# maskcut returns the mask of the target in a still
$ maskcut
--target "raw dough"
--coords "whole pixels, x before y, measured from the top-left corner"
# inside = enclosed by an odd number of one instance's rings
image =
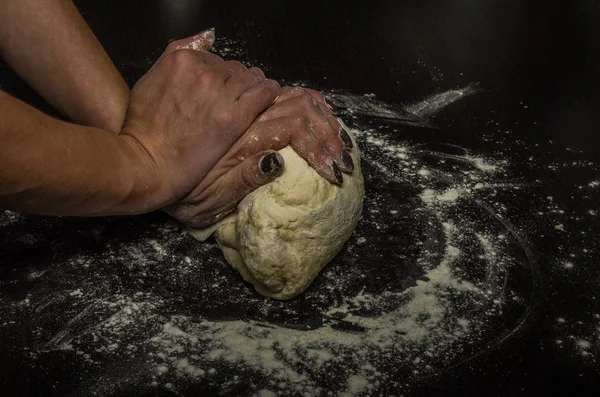
[[[237,211],[210,228],[190,230],[191,235],[203,242],[213,233],[228,262],[263,295],[278,299],[289,299],[303,292],[327,263],[339,252],[352,233],[361,215],[364,195],[364,184],[360,166],[360,157],[355,141],[351,154],[356,168],[352,174],[344,174],[344,182],[341,187],[330,183],[317,174],[290,146],[279,151],[286,164],[282,175],[272,182],[259,188],[244,198],[238,206]]]

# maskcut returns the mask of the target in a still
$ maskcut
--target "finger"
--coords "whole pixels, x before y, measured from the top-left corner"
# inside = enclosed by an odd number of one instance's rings
[[[257,188],[273,180],[282,173],[284,166],[284,161],[280,154],[276,151],[263,151],[248,158],[240,164],[232,169],[220,179],[220,183],[224,186],[233,186],[235,187],[228,196],[222,198],[235,204],[245,197],[248,194]]]
[[[308,94],[317,100],[318,105],[327,116],[327,118],[334,131],[338,131],[339,137],[346,149],[351,149],[353,146],[352,140],[339,122],[336,116],[337,111],[332,105],[327,102],[323,94],[314,90],[306,88],[285,86],[281,88],[281,93],[276,102],[269,110],[261,115],[259,120],[263,121],[269,119],[283,117],[287,112],[278,105],[290,99],[303,95]],[[323,103],[327,109],[323,108]]]
[[[282,92],[285,93],[282,98],[282,100],[305,93],[307,93],[317,100],[320,104],[324,104],[328,111],[336,115],[338,110],[331,104],[327,101],[325,96],[320,92],[312,89],[301,87],[293,87],[287,86],[282,88]]]
[[[215,29],[211,28],[201,32],[196,35],[186,38],[178,40],[171,42],[167,49],[164,53],[181,49],[185,49],[199,51],[210,51],[215,41]]]
[[[207,53],[213,46],[215,39],[215,32],[214,28],[212,28],[201,32],[196,35],[186,38],[170,42],[159,58],[157,60],[150,69],[150,71],[162,60],[169,55],[177,51],[186,50]],[[218,59],[222,61],[222,59],[214,54],[210,54],[214,57],[208,57],[206,63],[213,64]]]
[[[224,174],[205,191],[198,205],[182,205],[178,204],[167,207],[165,211],[176,218],[184,221],[188,227],[200,228],[211,225],[233,210],[242,199],[257,188],[273,180],[283,172],[284,162],[280,154],[274,151],[263,151],[248,158]]]
[[[348,150],[352,149],[354,145],[352,140],[346,129],[346,128],[343,124],[342,120],[334,116],[330,116],[334,118],[336,123],[340,126],[339,133],[340,139],[341,139],[344,145],[344,147]]]
[[[266,79],[263,72],[257,68],[251,68],[241,73],[239,73],[231,77],[226,83],[226,88],[231,96],[235,99],[239,99],[242,95],[256,84],[262,82]]]
[[[291,92],[289,91],[284,95],[280,95],[280,99],[263,114],[259,118],[260,121],[276,118],[284,117],[295,114],[301,114],[308,119],[317,138],[320,139],[326,149],[336,162],[341,170],[349,173],[353,171],[354,167],[353,160],[349,153],[345,150],[344,137],[341,135],[345,133],[337,120],[324,104],[319,102],[305,90]],[[282,96],[288,99],[281,100]]]
[[[231,61],[227,61],[223,62],[223,67],[227,68],[230,72],[234,75],[245,72],[249,69],[248,68],[238,61],[233,60]]]
[[[342,144],[344,148],[348,150],[353,148],[353,144],[352,140],[345,129],[343,127],[338,118],[332,110],[328,107],[327,103],[318,102],[319,106],[324,114],[325,114],[330,125],[333,131],[337,132],[337,135]]]
[[[152,66],[149,70],[148,73],[152,72],[156,67],[163,66],[170,68],[186,65],[188,66],[194,64],[201,67],[203,65],[213,66],[224,62],[222,58],[214,54],[206,52],[183,49],[171,50],[167,49],[161,56]]]
[[[282,87],[280,95],[278,99],[278,102],[286,100],[297,96],[306,94],[305,89],[301,87],[284,86],[286,87]]]
[[[150,69],[151,70],[164,59],[177,52],[182,51],[189,51],[198,56],[198,59],[207,64],[212,65],[223,61],[223,59],[215,54],[208,52],[211,49],[215,39],[214,29],[209,29],[194,36],[174,41],[169,43],[164,51],[158,59]]]
[[[351,138],[339,122],[338,118],[336,117],[337,109],[327,101],[324,95],[320,92],[312,89],[300,87],[288,87],[282,87],[282,94],[277,102],[285,100],[285,98],[293,98],[306,93],[313,97],[317,102],[324,114],[326,114],[328,121],[331,126],[333,131],[337,131],[338,136],[344,147],[344,148],[348,150],[353,148],[353,143]],[[350,164],[351,158],[347,152],[345,155],[346,161],[342,160],[342,164],[346,165],[346,171],[351,171],[351,167],[353,170],[353,165]]]
[[[324,95],[321,93],[319,91],[308,88],[303,88],[306,94],[310,95],[312,97],[318,102],[324,105],[325,105],[326,101]],[[329,108],[328,111],[331,111]]]
[[[326,149],[333,157],[341,170],[349,173],[354,170],[354,166],[352,158],[345,150],[344,144],[340,135],[341,126],[337,121],[330,110],[326,107],[324,103],[316,100],[306,89],[305,94],[297,96],[286,101],[287,102],[300,102],[306,111],[305,114],[309,120],[314,131],[318,139],[320,139]]]
[[[194,79],[189,83],[190,93],[189,104],[192,108],[201,111],[202,108],[197,108],[205,103],[207,93],[218,93],[226,83],[233,75],[232,71],[225,67],[219,66],[208,68],[196,74]],[[235,137],[235,141],[251,123],[248,123],[246,127],[241,129],[239,134]],[[229,110],[225,115],[230,114]]]
[[[331,183],[342,184],[343,178],[340,169],[314,132],[307,118],[292,115],[276,119],[261,122],[260,133],[254,132],[240,139],[233,149],[238,151],[238,158],[244,158],[258,152],[266,150],[279,150],[289,145],[320,175]]]
[[[337,114],[337,110],[332,104],[328,103],[325,96],[320,92],[312,89],[306,88],[305,87],[305,91],[318,101],[319,103],[323,104],[327,108],[329,112],[333,113],[334,115]]]
[[[275,81],[270,79],[266,79],[259,83],[255,84],[241,95],[237,101],[239,116],[245,119],[249,126],[255,120],[259,114],[269,107],[276,99],[280,92],[280,85]]]

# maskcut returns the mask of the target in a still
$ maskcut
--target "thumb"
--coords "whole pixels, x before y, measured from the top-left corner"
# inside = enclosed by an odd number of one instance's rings
[[[215,223],[233,210],[242,199],[257,188],[273,180],[282,173],[284,166],[284,160],[277,151],[263,151],[246,159],[223,175],[202,193],[203,198],[195,202],[185,204],[177,203],[168,206],[165,211],[188,226],[194,228],[203,228]]]
[[[274,151],[263,151],[252,156],[246,159],[222,176],[215,187],[214,192],[202,204],[214,210],[205,212],[196,220],[207,224],[211,224],[236,207],[239,202],[250,193],[259,187],[272,181],[281,174],[284,168],[284,160],[278,152]]]
[[[276,151],[264,151],[245,159],[242,163],[230,170],[229,183],[236,187],[236,192],[239,198],[235,201],[238,201],[257,188],[272,181],[282,173],[284,166],[284,161],[280,154]]]

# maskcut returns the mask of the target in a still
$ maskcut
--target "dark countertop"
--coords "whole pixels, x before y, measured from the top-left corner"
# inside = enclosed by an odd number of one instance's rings
[[[3,395],[83,396],[252,395],[327,395],[529,395],[533,392],[596,396],[600,391],[600,309],[598,305],[600,241],[600,122],[597,116],[600,105],[600,3],[596,1],[377,1],[364,3],[303,1],[214,1],[76,1],[81,11],[130,85],[146,71],[170,39],[184,37],[213,26],[217,29],[217,54],[261,67],[269,77],[333,92],[361,94],[402,108],[439,94],[467,93],[460,100],[435,109],[430,129],[349,115],[343,117],[356,132],[362,154],[367,193],[363,218],[350,242],[303,296],[286,303],[262,299],[231,270],[214,243],[199,244],[161,213],[129,218],[72,219],[39,217],[10,213],[0,214],[0,386]],[[52,111],[4,65],[0,63],[0,88],[46,111]],[[307,357],[311,343],[341,360],[325,356]],[[252,347],[260,332],[268,334],[272,347]],[[452,268],[452,279],[440,270]],[[236,344],[222,335],[236,336]]]

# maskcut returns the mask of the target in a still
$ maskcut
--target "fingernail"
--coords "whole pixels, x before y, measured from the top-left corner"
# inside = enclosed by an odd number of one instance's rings
[[[354,165],[353,160],[351,156],[347,151],[343,151],[342,155],[342,159],[345,167],[349,172],[352,172],[354,169]]]
[[[337,108],[333,105],[328,102],[326,98],[324,100],[325,105],[335,114],[339,113],[338,112]]]
[[[340,127],[340,130],[339,135],[345,147],[349,149],[353,148],[353,144],[352,140],[348,134],[343,128],[344,127]]]
[[[279,154],[275,152],[271,152],[262,157],[259,163],[260,170],[264,174],[272,174],[278,172],[281,168],[283,164]]]
[[[343,177],[341,172],[337,164],[333,163],[332,166],[332,170],[337,183],[341,185],[343,182]]]

